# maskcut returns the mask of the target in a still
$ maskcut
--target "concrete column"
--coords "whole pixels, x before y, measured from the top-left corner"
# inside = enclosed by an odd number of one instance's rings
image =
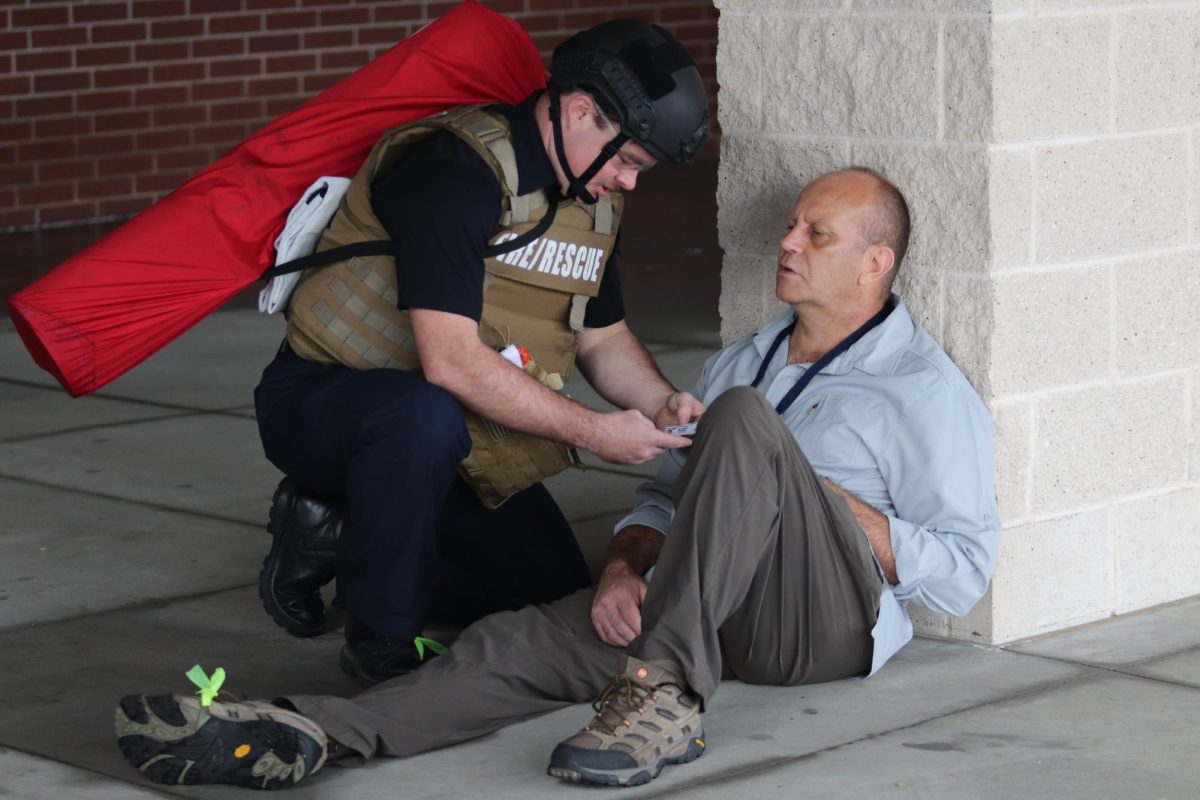
[[[720,237],[726,253],[722,276],[722,335],[727,342],[752,330],[780,308],[773,298],[773,261],[787,212],[801,184],[839,165],[862,164],[881,170],[905,191],[913,211],[914,236],[898,285],[910,308],[970,378],[997,418],[998,496],[1006,527],[993,588],[967,619],[950,620],[914,611],[921,632],[998,643],[1200,593],[1200,282],[1200,0],[719,0],[718,80],[723,141],[718,194]]]

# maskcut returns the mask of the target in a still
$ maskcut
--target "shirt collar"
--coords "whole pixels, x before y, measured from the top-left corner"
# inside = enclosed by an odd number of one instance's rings
[[[842,354],[835,358],[822,372],[830,374],[844,374],[855,368],[868,373],[879,375],[891,374],[913,337],[915,324],[901,299],[893,293],[894,309],[882,322]],[[760,358],[764,358],[780,332],[792,322],[795,312],[789,308],[782,312],[751,338]],[[781,349],[786,353],[786,347],[781,344]]]
[[[543,90],[538,90],[517,105],[500,109],[508,117],[510,124],[511,140],[514,148],[518,171],[517,195],[522,195],[540,189],[546,189],[551,200],[560,194],[557,177],[543,143],[533,111]]]
[[[900,359],[911,344],[915,331],[915,323],[899,296],[892,294],[892,299],[896,307],[881,324],[853,346],[845,355],[851,358],[847,363],[846,371],[851,365],[870,374],[881,375],[892,374]]]
[[[756,333],[752,338],[753,344],[759,355],[760,359],[765,357],[780,332],[789,325],[794,317],[794,311],[789,308],[780,313]]]

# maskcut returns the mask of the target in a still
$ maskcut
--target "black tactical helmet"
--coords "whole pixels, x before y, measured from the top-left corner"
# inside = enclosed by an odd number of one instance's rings
[[[622,131],[661,162],[674,164],[692,161],[708,136],[707,96],[703,82],[693,60],[682,45],[661,26],[636,20],[613,20],[580,32],[561,44],[554,52],[550,70],[551,90],[581,89],[596,95],[617,113]]]

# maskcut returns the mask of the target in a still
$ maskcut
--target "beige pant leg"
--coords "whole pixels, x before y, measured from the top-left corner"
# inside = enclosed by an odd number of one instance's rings
[[[466,741],[492,732],[528,716],[594,699],[612,675],[625,669],[625,651],[603,644],[596,635],[589,616],[593,591],[589,588],[549,604],[490,615],[465,629],[446,655],[436,658],[413,673],[393,679],[352,698],[296,695],[286,697],[300,712],[320,724],[332,737],[366,757],[409,755]]]
[[[873,641],[869,633],[877,617],[882,581],[865,536],[842,499],[824,488],[777,413],[755,389],[737,388],[723,394],[709,407],[676,486],[676,512],[643,607],[643,634],[630,648],[631,654],[647,660],[670,659],[681,665],[691,687],[707,700],[715,692],[725,659],[728,672],[748,682],[787,685],[831,680],[869,671]]]

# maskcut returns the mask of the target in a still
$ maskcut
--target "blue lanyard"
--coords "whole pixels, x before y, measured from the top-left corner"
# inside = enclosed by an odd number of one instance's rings
[[[890,298],[881,310],[813,364],[785,395],[776,406],[775,410],[781,415],[789,408],[817,374],[874,328],[884,321],[894,309],[894,304]],[[788,338],[794,330],[797,318],[793,318],[792,323],[779,333],[762,361],[751,386],[757,388],[774,356],[784,340]]]

